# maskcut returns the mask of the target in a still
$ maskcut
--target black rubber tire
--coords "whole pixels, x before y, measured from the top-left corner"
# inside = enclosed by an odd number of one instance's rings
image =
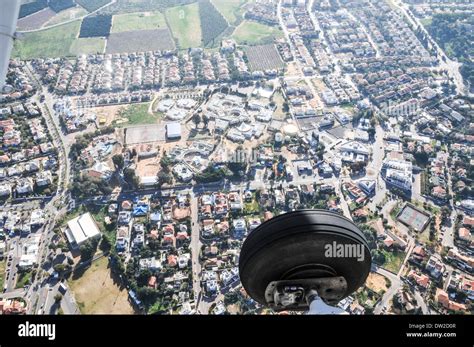
[[[338,214],[325,210],[300,210],[280,215],[263,223],[249,234],[242,247],[239,260],[239,270],[241,282],[248,294],[260,304],[265,305],[265,289],[271,281],[282,280],[284,275],[291,269],[309,264],[319,264],[330,266],[335,272],[335,276],[343,276],[347,282],[347,290],[344,297],[352,293],[364,283],[370,271],[371,265],[371,258],[369,246],[362,232],[348,219]],[[333,257],[329,258],[325,256],[325,245],[334,243],[341,244],[362,244],[364,249],[364,260],[360,261],[355,258],[341,257]]]

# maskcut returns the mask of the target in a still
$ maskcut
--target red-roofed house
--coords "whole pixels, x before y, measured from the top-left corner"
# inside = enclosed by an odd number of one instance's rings
[[[385,247],[389,248],[393,246],[394,242],[393,238],[392,238],[389,236],[387,236],[384,240],[383,242],[385,246]]]
[[[458,311],[462,311],[466,310],[466,306],[463,304],[458,303],[450,300],[447,293],[443,290],[439,288],[438,287],[436,293],[435,297],[435,301],[442,305],[445,308],[449,310]]]
[[[425,289],[428,288],[429,282],[429,278],[427,275],[423,274],[418,274],[414,271],[412,269],[408,275],[408,278],[411,278],[416,281],[416,283],[420,286]]]
[[[157,285],[157,280],[156,276],[151,276],[149,279],[148,283],[148,287],[156,289]]]
[[[470,230],[464,227],[463,227],[459,229],[459,238],[465,241],[470,241],[471,239],[471,234]]]
[[[465,216],[463,220],[463,224],[464,226],[473,227],[474,225],[474,217]]]
[[[177,256],[175,255],[169,255],[167,258],[168,265],[172,267],[175,267],[177,264]]]

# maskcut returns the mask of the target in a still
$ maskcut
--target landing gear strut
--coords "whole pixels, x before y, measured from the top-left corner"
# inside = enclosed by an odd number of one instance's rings
[[[265,222],[249,234],[242,247],[239,262],[239,268],[241,283],[249,295],[257,302],[278,311],[287,310],[309,311],[309,313],[340,313],[340,309],[335,307],[338,302],[358,289],[365,281],[370,271],[371,263],[370,249],[363,234],[352,221],[338,214],[324,210],[301,210],[280,215]],[[355,251],[350,254],[330,252],[336,246],[346,251]]]

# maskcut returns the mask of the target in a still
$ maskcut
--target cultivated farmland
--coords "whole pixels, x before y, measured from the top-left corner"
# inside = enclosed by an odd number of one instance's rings
[[[70,55],[69,50],[78,33],[81,22],[79,20],[74,22],[37,32],[27,33],[23,35],[21,39],[15,41],[14,51],[13,56],[26,60],[30,59],[44,57],[61,57]]]
[[[193,47],[201,47],[201,27],[199,15],[199,7],[198,3],[194,3],[188,5],[173,7],[166,10],[165,14],[173,36],[177,41],[179,47],[183,49]]]
[[[113,13],[131,13],[151,11],[159,11],[164,12],[165,9],[182,5],[185,5],[196,2],[196,0],[116,0],[116,2],[109,7],[107,9]]]
[[[146,30],[130,31],[110,34],[107,44],[106,53],[112,53],[137,52],[144,51],[167,50],[173,50],[175,47],[173,40],[168,29],[158,29],[154,30]]]
[[[76,2],[90,12],[92,12],[102,7],[112,1],[110,0],[76,0]]]
[[[57,13],[59,12],[75,6],[74,0],[49,0],[49,7],[54,11]]]
[[[20,9],[19,18],[22,18],[28,16],[41,10],[47,7],[49,5],[48,4],[47,0],[37,0],[32,2],[26,3],[21,5]]]
[[[93,38],[79,38],[74,41],[70,47],[70,51],[71,55],[77,55],[90,54],[103,53],[106,43],[106,39],[101,37]]]
[[[266,44],[268,45],[254,46],[250,46],[245,49],[248,59],[250,67],[252,71],[264,71],[270,69],[279,69],[283,68],[284,64],[274,44]]]
[[[130,31],[137,30],[148,30],[166,28],[166,22],[164,16],[161,12],[142,12],[138,13],[132,13],[113,15],[113,23],[111,32],[114,33]]]
[[[50,26],[64,22],[72,19],[79,18],[87,14],[87,11],[83,8],[79,6],[77,6],[62,11],[58,13],[47,22],[45,26]]]
[[[228,25],[227,21],[222,15],[214,6],[209,0],[199,0],[199,11],[201,27],[203,45],[205,46],[213,42],[221,33],[227,29]]]
[[[17,25],[18,30],[22,31],[29,30],[39,29],[52,18],[57,14],[49,8],[44,9],[39,11],[31,15],[26,18],[19,19]]]
[[[244,7],[248,0],[210,0],[214,5],[222,14],[227,20],[231,24],[235,24],[243,15]]]
[[[83,38],[88,37],[105,37],[109,36],[112,23],[112,16],[108,15],[98,15],[84,18],[81,25],[79,37]]]

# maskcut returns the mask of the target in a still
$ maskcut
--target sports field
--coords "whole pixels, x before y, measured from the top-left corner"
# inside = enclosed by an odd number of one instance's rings
[[[427,226],[430,219],[430,216],[426,213],[418,209],[416,209],[412,206],[407,204],[399,214],[397,217],[398,220],[409,227],[413,228],[415,231],[420,232]]]
[[[111,275],[111,271],[108,267],[108,261],[106,256],[94,262],[79,278],[72,278],[69,282],[70,287],[82,314],[133,314],[134,312],[128,300],[128,294],[126,289],[120,287],[114,280]]]

